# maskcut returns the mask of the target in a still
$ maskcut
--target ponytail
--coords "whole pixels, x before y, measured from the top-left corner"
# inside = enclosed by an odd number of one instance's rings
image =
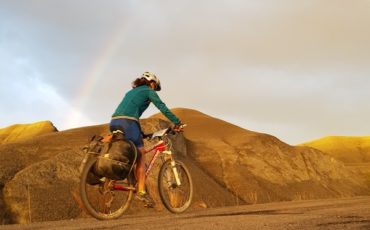
[[[149,87],[150,82],[144,78],[138,78],[132,82],[132,88],[134,88],[144,85],[148,85]]]

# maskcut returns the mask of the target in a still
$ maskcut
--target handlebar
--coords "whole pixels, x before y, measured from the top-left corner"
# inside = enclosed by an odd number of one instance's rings
[[[183,132],[183,129],[188,125],[184,124],[179,124],[181,125],[175,125],[177,126],[167,128],[153,133],[147,133],[149,134],[142,133],[143,138],[146,139],[152,139],[154,134],[160,133],[162,135],[157,135],[158,137],[161,136],[165,136],[166,134],[170,134],[175,135],[177,133]]]

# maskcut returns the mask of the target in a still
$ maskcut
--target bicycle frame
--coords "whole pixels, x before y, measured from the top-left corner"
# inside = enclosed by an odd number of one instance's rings
[[[161,138],[162,139],[148,149],[146,150],[145,154],[151,153],[151,152],[155,151],[155,152],[150,161],[148,165],[145,169],[145,177],[147,178],[153,166],[159,155],[159,154],[163,153],[169,156],[172,160],[171,164],[173,172],[175,176],[176,183],[179,187],[181,184],[177,170],[175,166],[175,163],[172,158],[172,151],[168,150],[167,149],[167,145],[165,141]],[[121,184],[116,184],[116,182],[113,186],[113,190],[128,191],[132,190],[136,191],[136,186],[132,187],[128,187]]]
[[[152,157],[148,166],[146,167],[145,174],[146,178],[148,176],[154,164],[154,163],[158,157],[160,153],[165,152],[167,148],[165,142],[162,140],[161,140],[158,142],[149,149],[148,150],[147,149],[145,154],[147,154],[153,151],[155,151],[155,153]],[[169,152],[168,150],[167,152]]]
[[[168,150],[167,151],[167,146],[165,142],[162,140],[158,141],[153,147],[146,151],[146,154],[155,150],[155,153],[152,158],[146,171],[145,170],[145,174],[146,178],[149,174],[151,169],[159,154],[162,153],[167,154],[171,159],[171,164],[173,172],[174,173],[176,182],[179,187],[181,184],[176,167],[175,168],[175,163],[172,158],[172,151]]]

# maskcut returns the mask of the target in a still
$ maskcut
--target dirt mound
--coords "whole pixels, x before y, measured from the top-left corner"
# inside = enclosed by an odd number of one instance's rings
[[[370,185],[370,136],[330,136],[326,137],[301,144],[301,146],[308,146],[320,150],[326,154],[334,158],[339,161],[343,162],[347,169],[355,172],[359,175],[366,179],[366,183]]]
[[[324,152],[337,159],[346,163],[359,163],[370,162],[370,136],[357,137],[349,136],[330,136],[326,137],[301,144],[301,146],[307,146],[315,148],[320,150]]]
[[[69,218],[75,217],[77,207],[75,203],[72,199],[70,186],[78,181],[78,166],[81,161],[80,148],[85,145],[89,137],[95,134],[107,132],[107,126],[101,125],[41,135],[25,141],[17,143],[4,144],[0,146],[0,187],[2,191],[0,194],[0,210],[0,222],[7,223],[26,223],[32,221],[57,220],[66,218],[66,212],[69,212]]]
[[[36,136],[53,132],[56,132],[57,130],[54,126],[50,121],[41,121],[36,123],[28,124],[18,124],[14,125],[4,128],[0,129],[0,144],[2,144],[27,140]]]
[[[184,135],[179,135],[173,140],[177,157],[184,161],[189,168],[194,181],[195,191],[192,209],[274,201],[293,200],[363,195],[370,192],[363,175],[347,169],[342,163],[314,148],[289,146],[273,136],[247,130],[193,110],[183,109],[175,109],[174,111],[188,126]],[[79,174],[78,168],[83,156],[80,150],[92,135],[108,133],[108,125],[100,125],[46,134],[16,143],[2,144],[0,148],[0,223],[19,223],[76,218],[84,216],[83,211],[79,208],[78,191]],[[161,115],[157,115],[152,118],[141,121],[144,132],[152,132],[168,126],[168,122],[157,118]],[[148,188],[156,203],[160,204],[157,188],[157,173],[160,167],[156,166],[148,180]],[[128,213],[148,212],[140,203],[135,202]],[[163,206],[158,205],[155,210],[165,210]]]
[[[96,134],[108,134],[108,125],[99,125],[53,133],[41,136],[19,143],[3,144],[0,148],[0,188],[2,192],[0,196],[0,223],[24,223],[75,218],[85,216],[79,206],[78,188],[79,178],[78,169],[83,156],[80,150],[87,142],[90,137]],[[175,145],[175,150],[179,158],[186,162],[189,168],[194,175],[194,184],[197,190],[194,198],[193,209],[236,204],[236,198],[229,192],[187,159],[186,144],[183,136],[179,135],[172,141]],[[157,187],[157,177],[159,168],[158,164],[148,179],[148,189],[158,205],[156,210],[164,210],[160,203]],[[167,127],[168,123],[158,119],[147,119],[142,121],[143,130],[148,133]],[[129,213],[147,212],[140,203],[134,201]],[[208,189],[212,189],[211,195]]]
[[[193,110],[185,109],[174,109],[174,113],[178,115],[183,122],[188,124],[185,134],[187,140],[188,154],[204,171],[242,200],[248,203],[254,203],[289,200],[308,199],[351,196],[369,193],[369,187],[365,178],[347,169],[343,164],[315,149],[307,147],[297,147],[291,146],[270,135],[246,130],[226,122]],[[162,117],[159,113],[156,117]]]

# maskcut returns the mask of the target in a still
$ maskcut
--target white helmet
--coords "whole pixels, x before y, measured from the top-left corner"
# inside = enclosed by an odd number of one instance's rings
[[[148,72],[144,72],[142,75],[142,78],[144,78],[150,82],[152,81],[155,82],[156,85],[154,90],[156,91],[160,91],[161,90],[161,86],[160,81],[153,73]]]

